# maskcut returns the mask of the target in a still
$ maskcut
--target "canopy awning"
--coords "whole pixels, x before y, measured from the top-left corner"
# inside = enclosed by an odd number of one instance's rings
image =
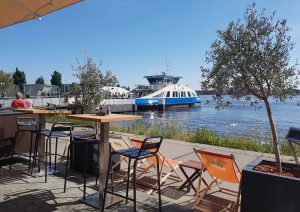
[[[43,16],[47,14],[79,2],[84,0],[0,0],[0,29],[11,25],[30,20],[35,19],[39,20]]]

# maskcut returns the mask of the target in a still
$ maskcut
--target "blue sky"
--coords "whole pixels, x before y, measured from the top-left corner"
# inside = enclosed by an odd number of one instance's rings
[[[164,71],[166,67],[166,56],[170,65],[171,74],[183,76],[179,83],[189,85],[195,89],[199,89],[201,79],[200,66],[205,65],[205,53],[209,48],[210,44],[216,37],[216,30],[225,28],[230,21],[242,18],[245,10],[252,1],[244,0],[214,0],[208,1],[198,0],[86,0],[77,4],[43,17],[41,21],[30,21],[5,28],[0,30],[0,69],[9,72],[14,72],[16,67],[25,72],[28,83],[34,83],[35,79],[42,75],[48,84],[54,70],[61,72],[63,77],[63,83],[68,83],[76,81],[71,66],[75,64],[76,58],[83,63],[83,53],[80,48],[86,51],[87,56],[92,57],[96,63],[102,61],[102,71],[111,70],[117,77],[121,85],[127,85],[132,88],[137,84],[147,84],[143,76],[157,71]],[[266,8],[269,15],[273,11],[277,11],[277,18],[286,18],[292,30],[290,34],[296,45],[292,53],[292,64],[300,56],[300,2],[295,0],[260,0],[256,2],[258,8]]]

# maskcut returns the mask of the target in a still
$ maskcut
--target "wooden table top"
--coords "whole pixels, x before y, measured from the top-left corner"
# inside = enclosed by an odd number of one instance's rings
[[[18,108],[13,110],[19,112],[24,112],[34,114],[71,114],[71,111],[65,110],[54,110],[38,109],[30,109],[22,108]]]
[[[105,116],[101,116],[94,114],[78,114],[74,115],[68,115],[65,117],[72,119],[80,120],[85,121],[91,121],[104,123],[107,122],[113,122],[124,121],[137,120],[142,119],[142,116],[131,115],[121,114],[110,114]]]
[[[188,160],[190,161],[186,161],[179,164],[179,166],[183,167],[192,168],[197,170],[201,170],[202,166],[202,163],[200,161]]]

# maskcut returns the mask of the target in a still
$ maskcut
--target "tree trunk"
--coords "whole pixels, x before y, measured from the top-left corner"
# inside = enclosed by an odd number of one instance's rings
[[[279,146],[278,138],[276,129],[274,121],[272,115],[269,100],[268,102],[268,98],[267,98],[265,99],[264,100],[265,104],[267,113],[268,115],[269,123],[271,128],[272,134],[273,149],[275,154],[276,163],[276,167],[277,171],[282,172],[281,160]]]

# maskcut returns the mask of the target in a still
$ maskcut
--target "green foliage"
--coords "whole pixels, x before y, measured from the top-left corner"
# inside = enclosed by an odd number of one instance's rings
[[[273,146],[276,159],[276,166],[278,171],[281,171],[280,156],[278,142],[278,138],[268,98],[272,97],[279,101],[284,101],[294,95],[298,84],[296,69],[296,65],[292,66],[289,65],[290,53],[294,45],[288,34],[290,30],[285,19],[275,21],[275,11],[269,18],[265,14],[265,10],[259,11],[256,8],[254,3],[246,10],[243,22],[239,20],[235,22],[230,22],[226,29],[217,31],[218,37],[211,45],[210,49],[206,55],[206,63],[211,64],[211,68],[205,68],[201,67],[203,80],[202,84],[202,88],[206,90],[212,90],[216,92],[217,107],[220,108],[226,107],[231,105],[230,101],[222,99],[222,95],[229,91],[232,93],[232,97],[238,99],[252,94],[257,99],[262,100],[265,104],[272,135]]]
[[[72,68],[75,72],[74,76],[79,79],[79,83],[73,84],[71,90],[70,95],[75,97],[75,106],[83,106],[84,112],[88,112],[92,110],[95,106],[100,105],[102,101],[110,95],[108,92],[103,91],[103,86],[115,86],[117,82],[116,78],[111,71],[108,71],[104,74],[102,73],[100,68],[93,62],[92,58],[87,58],[86,64],[80,65],[78,61],[76,66]]]
[[[2,95],[7,92],[12,88],[13,84],[13,78],[11,74],[7,73],[2,70],[0,70],[0,94]]]
[[[69,119],[65,118],[67,117],[56,115],[58,116],[48,116],[46,122],[47,120],[47,123],[63,122],[71,122],[75,124],[89,124],[94,125],[94,122],[84,121]]]
[[[179,127],[172,125],[162,126],[157,124],[153,124],[147,125],[139,121],[137,121],[130,125],[123,126],[111,124],[109,129],[113,132],[120,132],[146,136],[155,135],[160,135],[166,138],[183,141],[204,144],[223,147],[266,153],[274,153],[273,147],[268,140],[265,144],[260,144],[258,141],[247,138],[241,137],[232,137],[228,136],[224,137],[218,137],[214,131],[203,128],[196,129],[194,132],[188,132]],[[52,116],[47,118],[47,122],[59,122],[70,121],[76,124],[94,124],[94,122],[90,122],[66,119],[65,117],[61,116]],[[280,148],[282,155],[292,155],[289,147],[286,142],[282,142]],[[300,146],[296,151],[297,155],[300,156]]]
[[[41,76],[37,78],[35,82],[37,84],[45,84],[43,76]]]
[[[14,85],[21,85],[26,84],[26,77],[24,72],[19,70],[17,66],[16,69],[16,70],[13,74],[13,81]]]
[[[50,79],[51,85],[55,85],[60,86],[62,85],[61,79],[62,81],[62,76],[60,72],[54,71],[52,75],[51,76],[51,81]]]
[[[286,24],[286,20],[282,20],[274,21],[275,13],[269,17],[265,16],[265,10],[257,11],[254,4],[246,10],[244,17],[244,21],[230,22],[228,26],[225,30],[217,30],[218,37],[211,45],[211,49],[207,53],[206,58],[206,62],[212,64],[212,68],[202,68],[203,78],[202,87],[208,90],[214,90],[220,95],[231,89],[233,97],[238,99],[249,94],[253,95],[259,99],[264,100],[271,96],[282,102],[293,95],[298,83],[296,72],[296,66],[289,66],[290,52],[295,44],[291,42],[290,36],[287,34],[290,30]]]
[[[146,125],[141,122],[137,122],[132,125],[126,126],[122,126],[112,125],[110,131],[116,131],[126,133],[149,136],[152,135],[161,135],[165,138],[173,139],[178,140],[190,142],[210,145],[244,150],[253,151],[265,153],[274,153],[272,145],[268,142],[265,144],[261,144],[257,141],[248,138],[240,137],[229,137],[231,136],[223,137],[218,137],[214,131],[210,130],[204,128],[198,129],[194,132],[187,132],[180,128],[174,125],[168,125],[163,127],[160,125],[154,124],[150,125]],[[282,143],[281,148],[282,154],[287,155],[291,155],[290,149],[288,147],[285,143]],[[298,153],[300,156],[300,151]]]

